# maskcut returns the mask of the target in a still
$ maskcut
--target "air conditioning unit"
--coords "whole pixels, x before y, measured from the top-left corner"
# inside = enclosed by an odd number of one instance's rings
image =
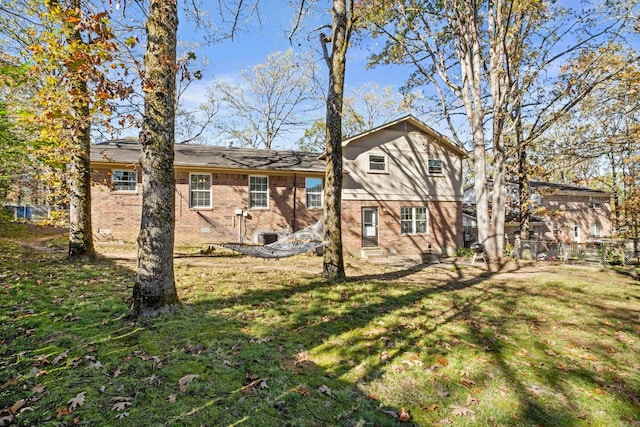
[[[278,234],[275,232],[261,232],[258,236],[258,243],[264,244],[265,245],[273,243],[277,241],[278,239]]]

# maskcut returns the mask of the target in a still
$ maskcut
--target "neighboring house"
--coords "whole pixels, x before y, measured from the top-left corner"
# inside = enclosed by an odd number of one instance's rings
[[[343,144],[344,178],[342,199],[343,245],[346,253],[356,256],[395,254],[417,255],[426,252],[452,254],[462,242],[462,160],[467,153],[410,115],[346,140]],[[318,154],[290,151],[279,151],[200,145],[175,145],[176,200],[176,244],[200,245],[217,242],[269,243],[279,235],[299,230],[320,220],[322,216],[325,162]],[[134,140],[119,140],[91,146],[93,227],[98,238],[135,241],[139,230],[141,207],[140,145]]]
[[[531,194],[530,198],[531,208],[530,229],[529,236],[531,240],[563,241],[580,243],[593,242],[612,236],[611,203],[611,193],[604,191],[573,185],[561,184],[537,181],[530,181]],[[506,215],[505,234],[509,243],[514,244],[516,235],[520,234],[518,199],[518,187],[515,182],[508,185],[508,205]],[[467,187],[464,193],[465,213],[467,208],[475,206],[475,197],[473,193],[473,187]]]

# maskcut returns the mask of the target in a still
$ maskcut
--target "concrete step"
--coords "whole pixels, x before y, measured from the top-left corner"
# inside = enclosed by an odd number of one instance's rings
[[[385,251],[379,248],[362,248],[361,251],[361,258],[366,259],[368,259],[383,258],[388,256]]]

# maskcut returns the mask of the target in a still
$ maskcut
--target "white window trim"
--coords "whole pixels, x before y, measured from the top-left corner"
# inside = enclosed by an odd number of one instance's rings
[[[429,209],[425,206],[402,206],[400,212],[400,227],[401,235],[429,235]],[[402,209],[412,209],[412,221],[411,219],[412,227],[412,232],[403,232],[402,229],[403,218],[402,217]],[[425,232],[417,232],[416,229],[417,217],[416,210],[418,209],[425,209],[426,214],[425,223]]]
[[[378,153],[369,153],[367,159],[367,169],[369,173],[373,173],[384,174],[388,173],[388,159],[387,155]],[[383,159],[384,161],[384,170],[371,169],[371,158],[372,156],[379,157]]]
[[[270,196],[269,179],[269,175],[249,175],[247,184],[248,194],[248,198],[247,202],[249,206],[249,209],[257,210],[261,210],[269,209],[270,203]],[[266,186],[267,187],[266,194],[266,199],[267,203],[266,206],[251,206],[251,178],[266,178],[267,181]]]
[[[573,239],[575,242],[579,242],[580,240],[580,228],[578,224],[574,224],[573,226],[572,235]]]
[[[204,173],[190,172],[189,175],[189,207],[192,209],[211,209],[213,206],[213,185],[212,174],[208,173]],[[201,176],[205,175],[209,176],[209,206],[194,206],[193,203],[192,196],[191,179],[193,175]],[[204,192],[204,190],[195,190],[200,192]]]
[[[324,181],[322,178],[316,177],[305,177],[305,205],[307,209],[322,209],[324,206]],[[320,196],[320,206],[316,206],[310,207],[309,205],[309,201],[308,196],[309,194],[313,194],[315,195],[319,193],[310,193],[308,192],[307,181],[309,179],[318,179],[321,181]]]
[[[600,223],[593,223],[591,224],[590,225],[590,233],[592,237],[595,237],[600,238],[602,235],[602,228]],[[594,233],[594,231],[597,231],[597,233]],[[593,230],[596,228],[597,228],[597,230]]]
[[[113,192],[120,193],[126,193],[133,194],[137,193],[138,189],[138,172],[135,170],[117,169],[115,169],[111,171],[111,187]],[[131,173],[135,174],[135,184],[134,189],[131,190],[115,189],[114,174],[114,172],[124,172]],[[123,182],[125,181],[120,181]]]
[[[443,176],[444,174],[444,162],[442,159],[436,158],[431,158],[427,160],[427,170],[429,175],[436,176]],[[436,161],[440,162],[440,172],[431,172],[429,164],[430,161]]]

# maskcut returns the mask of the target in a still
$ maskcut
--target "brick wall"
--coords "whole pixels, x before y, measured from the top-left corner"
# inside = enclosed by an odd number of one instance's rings
[[[111,177],[110,170],[102,169],[92,170],[92,223],[94,234],[98,240],[107,240],[112,239],[128,241],[136,241],[139,230],[142,198],[140,192],[113,192],[110,187]],[[138,190],[141,184],[140,174],[138,174]]]
[[[426,202],[374,201],[365,201],[343,200],[342,209],[342,236],[345,253],[360,257],[362,244],[361,211],[362,207],[378,207],[378,232],[379,250],[386,254],[393,255],[414,255],[430,249],[437,253],[451,255],[458,247],[462,246],[462,204],[458,202]],[[424,207],[428,208],[428,230],[427,234],[402,235],[400,229],[400,213],[401,207]]]
[[[248,174],[212,173],[213,207],[205,209],[193,209],[189,207],[189,171],[176,171],[176,244],[199,245],[216,242],[236,242],[239,238],[238,218],[235,214],[236,208],[248,212],[248,217],[243,222],[242,235],[244,243],[254,243],[259,232],[291,232],[315,223],[322,217],[322,209],[306,209],[305,181],[304,176],[285,176],[269,175],[269,209],[248,209]],[[462,219],[460,202],[432,202],[362,201],[343,200],[342,213],[343,244],[345,253],[360,257],[362,244],[361,227],[361,207],[378,207],[379,230],[379,249],[388,254],[416,254],[430,249],[443,254],[449,254],[462,244]],[[110,191],[110,170],[96,168],[93,172],[92,209],[94,231],[98,239],[111,239],[135,242],[139,231],[142,198],[140,182],[136,192],[128,193]],[[400,207],[428,207],[428,234],[404,235],[400,234]],[[294,215],[294,197],[296,202]]]
[[[245,243],[255,242],[259,232],[263,231],[288,233],[313,224],[322,217],[322,209],[306,209],[305,180],[304,176],[285,175],[287,176],[269,175],[269,207],[265,209],[248,209],[248,188],[249,174],[212,173],[212,208],[194,209],[189,207],[189,171],[176,171],[176,213],[175,232],[176,244],[198,245],[215,242],[236,242],[239,238],[238,218],[235,214],[235,209],[241,209],[247,212],[248,216],[244,218],[241,233]],[[136,193],[113,192],[110,188],[110,170],[97,169],[93,171],[92,209],[94,232],[99,239],[112,239],[128,241],[135,241],[139,231],[142,198],[140,184]]]
[[[534,240],[565,241],[574,241],[574,225],[578,226],[579,231],[578,242],[582,243],[612,237],[611,205],[609,196],[602,196],[590,197],[589,195],[556,193],[542,196],[542,206],[544,210],[535,213],[544,221],[530,224],[530,238]],[[505,233],[507,240],[511,245],[515,244],[515,235],[519,233],[519,223],[505,224]],[[598,224],[600,228],[600,236],[591,235],[591,224]],[[597,204],[593,204],[593,200],[598,200]]]

